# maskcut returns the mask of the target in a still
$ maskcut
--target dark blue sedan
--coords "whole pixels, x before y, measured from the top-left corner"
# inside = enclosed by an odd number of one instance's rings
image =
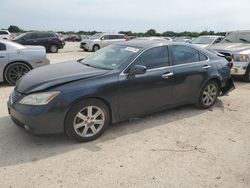
[[[133,40],[125,43],[108,46],[85,58],[74,62],[68,62],[41,67],[30,72],[19,81],[10,96],[8,103],[9,114],[14,122],[32,134],[40,134],[59,133],[64,132],[71,137],[81,142],[93,140],[100,136],[110,124],[169,108],[186,104],[194,104],[203,109],[209,108],[215,103],[218,96],[226,94],[235,88],[230,73],[230,65],[225,58],[217,56],[215,53],[193,46],[181,43],[167,43],[160,41],[138,40]]]

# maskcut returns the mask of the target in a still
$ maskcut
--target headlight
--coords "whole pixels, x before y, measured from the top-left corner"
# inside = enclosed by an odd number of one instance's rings
[[[45,92],[41,93],[31,94],[25,97],[19,102],[20,104],[33,105],[45,105],[49,103],[51,101],[58,95],[59,95],[60,92],[58,91],[54,91],[52,92]]]
[[[249,55],[243,54],[237,54],[233,55],[233,58],[234,62],[250,62],[250,60]]]

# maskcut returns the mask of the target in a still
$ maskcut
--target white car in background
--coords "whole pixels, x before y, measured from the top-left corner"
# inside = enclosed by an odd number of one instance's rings
[[[50,62],[47,58],[46,55],[46,51],[44,47],[42,46],[24,46],[20,44],[7,40],[1,40],[0,38],[0,82],[6,81],[7,82],[11,85],[15,85],[18,80],[25,74],[31,70],[42,66],[50,64]]]
[[[211,45],[221,42],[224,37],[224,36],[208,35],[204,35],[206,36],[202,36],[198,37],[191,42],[191,44],[194,44],[200,47],[203,47],[204,48],[210,45]]]
[[[90,37],[88,38],[90,39],[82,39],[81,43],[80,44],[80,48],[84,49],[86,51],[94,51],[94,52],[104,47],[114,43],[126,41],[125,35],[124,34],[114,33],[98,33]]]
[[[14,38],[14,35],[12,34],[7,30],[0,30],[0,39],[11,40]]]

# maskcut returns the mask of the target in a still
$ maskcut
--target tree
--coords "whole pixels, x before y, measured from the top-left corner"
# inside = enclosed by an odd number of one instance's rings
[[[145,34],[148,36],[156,36],[157,34],[156,30],[152,29],[149,29]]]
[[[20,27],[14,25],[10,25],[8,29],[9,32],[14,33],[18,33],[23,31],[23,30],[19,28]]]

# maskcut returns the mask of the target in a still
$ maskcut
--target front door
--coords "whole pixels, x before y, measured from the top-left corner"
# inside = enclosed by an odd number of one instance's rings
[[[135,61],[128,69],[135,65],[142,65],[147,67],[147,71],[145,74],[132,77],[130,77],[126,74],[120,75],[120,82],[118,90],[119,92],[119,113],[121,119],[125,119],[138,116],[162,109],[171,104],[172,100],[172,94],[174,81],[172,76],[173,74],[173,69],[169,65],[169,52],[167,46],[162,46],[149,49],[140,55]]]

